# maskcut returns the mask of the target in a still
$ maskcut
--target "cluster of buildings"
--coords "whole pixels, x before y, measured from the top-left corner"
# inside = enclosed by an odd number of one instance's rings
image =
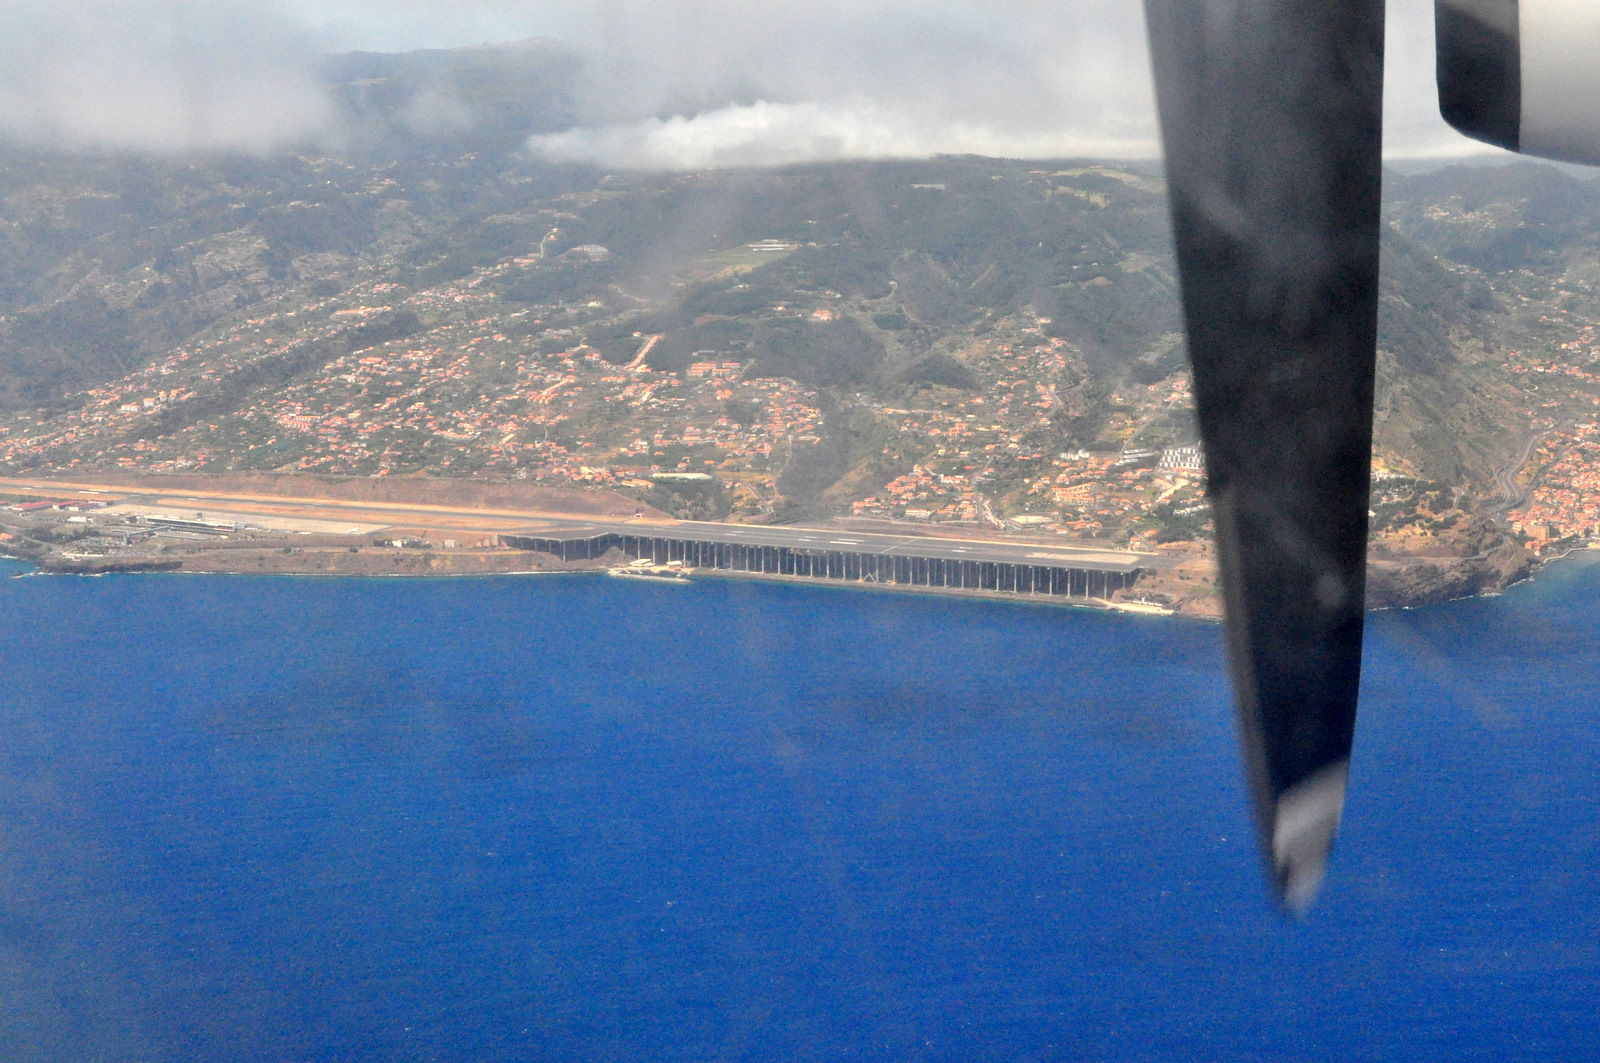
[[[499,264],[456,284],[410,293],[389,282],[357,286],[339,297],[263,314],[79,398],[74,410],[47,420],[18,415],[0,423],[0,467],[107,465],[158,471],[261,469],[378,476],[424,469],[437,473],[510,475],[556,485],[617,485],[672,472],[715,475],[758,501],[777,497],[776,479],[798,452],[820,442],[827,428],[817,396],[791,379],[756,376],[728,352],[699,352],[683,373],[655,371],[643,357],[661,337],[636,335],[639,356],[621,365],[583,342],[591,308],[506,311],[483,286],[485,279],[538,262],[533,258]],[[1080,535],[1120,537],[1162,502],[1199,496],[1198,454],[1193,448],[1130,450],[1157,415],[1188,403],[1187,379],[1180,375],[1112,400],[1111,434],[1124,440],[1121,452],[1062,451],[1059,419],[1082,412],[1083,398],[1073,393],[1074,353],[1064,341],[1044,336],[1041,322],[975,344],[961,354],[981,389],[926,388],[919,408],[870,407],[892,436],[880,456],[885,467],[902,469],[851,505],[857,515],[924,521],[1009,522]],[[170,411],[224,387],[222,375],[335,338],[356,322],[378,318],[401,306],[432,323],[423,333],[334,357],[311,374],[230,410],[163,429]]]
[[[636,483],[658,474],[709,474],[738,486],[754,499],[774,499],[778,477],[797,452],[820,442],[826,428],[818,397],[791,379],[753,376],[727,352],[699,352],[683,373],[653,370],[642,356],[620,364],[583,342],[583,312],[482,309],[485,279],[538,262],[533,258],[493,266],[456,285],[409,293],[390,283],[367,283],[340,296],[257,317],[80,397],[78,408],[45,422],[18,416],[0,424],[0,465],[73,467],[81,463],[166,471],[252,469],[378,475],[427,469],[444,474],[502,474],[554,485]],[[961,355],[983,386],[976,392],[930,387],[918,408],[872,407],[876,419],[894,431],[881,456],[885,466],[905,469],[850,506],[856,514],[892,519],[1019,524],[1076,535],[1121,535],[1174,495],[1198,495],[1197,450],[1132,450],[1153,415],[1188,402],[1187,381],[1180,375],[1128,395],[1115,395],[1110,433],[1126,440],[1118,454],[1062,451],[1059,418],[1081,414],[1084,400],[1073,391],[1075,356],[1067,343],[1044,335],[1041,322],[978,344]],[[159,429],[167,410],[219,390],[222,373],[332,339],[362,320],[376,319],[403,306],[435,323],[422,334],[336,356],[306,378],[170,432]],[[634,336],[641,356],[660,336]]]
[[[495,293],[511,274],[545,268],[552,229],[535,254],[512,257],[446,284],[413,290],[386,280],[356,284],[331,297],[265,310],[110,384],[85,391],[65,414],[22,414],[0,419],[0,468],[107,466],[162,471],[257,469],[359,475],[428,471],[446,475],[509,475],[551,484],[613,485],[665,474],[710,474],[760,499],[776,498],[782,471],[825,437],[828,428],[818,395],[790,379],[753,376],[736,351],[698,351],[682,373],[654,370],[645,357],[661,336],[635,334],[631,350],[604,355],[585,340],[613,312],[599,305],[516,305]],[[915,408],[896,408],[856,397],[888,434],[878,465],[891,471],[880,484],[862,483],[855,513],[894,519],[1022,524],[1073,533],[1121,535],[1158,504],[1198,494],[1198,470],[1181,462],[1119,462],[1163,411],[1188,404],[1187,380],[1181,375],[1113,397],[1104,435],[1118,442],[1119,452],[1064,451],[1063,424],[1106,398],[1081,393],[1078,353],[1038,321],[1002,328],[955,354],[971,371],[977,390],[929,386]],[[357,329],[404,310],[427,323],[422,332],[328,358]],[[258,395],[218,399],[254,368],[266,379]],[[561,257],[597,263],[612,257],[601,245],[579,245]],[[764,255],[794,251],[792,243],[767,239],[746,248]],[[272,380],[270,367],[297,365],[298,355],[313,368]],[[810,313],[819,320],[838,316],[830,309]],[[1158,431],[1152,448],[1171,443]]]
[[[70,498],[58,499],[33,499],[14,502],[0,507],[7,511],[22,514],[36,514],[50,512],[62,512],[81,513],[105,507],[108,503],[102,500]]]
[[[1532,473],[1529,496],[1522,506],[1508,514],[1513,530],[1522,533],[1536,551],[1560,540],[1600,538],[1600,420],[1574,414],[1585,405],[1600,408],[1600,326],[1567,316],[1560,323],[1571,337],[1548,352],[1511,351],[1507,356],[1506,370],[1528,395],[1530,408],[1540,410],[1543,434],[1526,468]]]
[[[1600,538],[1600,423],[1590,421],[1553,432],[1543,439],[1535,456],[1541,472],[1527,503],[1509,515],[1514,529],[1526,535],[1535,549],[1550,541],[1575,537],[1587,539]]]
[[[1191,401],[1185,373],[1108,398],[1113,410],[1104,434],[1121,442],[1115,451],[1062,450],[1061,420],[1084,412],[1083,399],[1072,391],[1075,372],[1071,346],[1061,339],[1044,337],[1042,320],[1009,340],[997,340],[967,354],[978,378],[989,383],[977,394],[947,392],[931,395],[925,409],[878,408],[879,413],[898,422],[901,453],[921,455],[911,468],[851,505],[854,515],[918,521],[976,521],[1087,537],[1138,538],[1141,523],[1159,519],[1154,507],[1174,501],[1202,506],[1203,472],[1198,445],[1136,447],[1145,433],[1163,441],[1170,427],[1164,415],[1187,409]]]
[[[340,310],[331,299],[321,299],[282,312],[251,318],[131,373],[112,384],[90,388],[75,396],[76,405],[63,414],[23,412],[0,419],[0,468],[42,465],[70,468],[94,461],[126,467],[142,467],[171,448],[156,437],[166,411],[216,392],[224,385],[226,373],[268,357],[301,351],[307,345],[333,337],[349,324],[332,315]],[[354,293],[358,297],[376,297],[394,286],[374,285]],[[201,459],[201,448],[186,465],[193,468]]]
[[[609,484],[656,472],[765,469],[775,451],[818,441],[822,417],[812,394],[789,379],[743,378],[743,365],[726,358],[697,364],[684,374],[652,370],[640,357],[627,367],[614,364],[582,341],[582,319],[546,322],[529,311],[474,316],[475,303],[496,298],[476,288],[493,268],[459,285],[403,295],[391,284],[364,285],[341,297],[255,318],[194,348],[181,351],[110,386],[88,390],[72,412],[46,420],[20,416],[0,423],[0,465],[73,467],[82,464],[134,467],[153,471],[255,469],[375,475],[426,469],[446,474],[491,472],[558,484]],[[205,398],[224,385],[219,364],[236,373],[261,360],[334,338],[354,322],[391,312],[401,305],[436,323],[422,334],[333,357],[308,377],[271,390],[266,397],[167,432],[161,426],[171,407]],[[730,402],[755,415],[728,417]],[[641,352],[659,337],[637,337]]]

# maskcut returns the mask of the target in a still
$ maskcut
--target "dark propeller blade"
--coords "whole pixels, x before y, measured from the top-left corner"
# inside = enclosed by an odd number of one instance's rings
[[[1382,0],[1146,0],[1184,309],[1222,573],[1226,626],[1242,742],[1260,836],[1280,903],[1297,913],[1307,908],[1319,888],[1342,810],[1356,712],[1362,639],[1377,299],[1383,13]]]

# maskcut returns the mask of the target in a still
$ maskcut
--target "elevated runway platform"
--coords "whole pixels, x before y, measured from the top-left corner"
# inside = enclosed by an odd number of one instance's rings
[[[613,550],[658,564],[676,561],[692,568],[755,575],[1081,599],[1103,599],[1133,584],[1140,571],[1170,564],[1160,556],[1116,551],[1079,550],[1032,542],[992,542],[801,528],[704,523],[587,522],[551,520],[500,537],[507,547],[548,553],[568,561],[594,560]]]

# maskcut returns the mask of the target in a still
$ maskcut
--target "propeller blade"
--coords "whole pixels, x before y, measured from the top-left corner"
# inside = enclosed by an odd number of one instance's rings
[[[1341,816],[1356,713],[1362,643],[1378,286],[1383,0],[1146,0],[1186,327],[1216,531],[1237,716],[1261,844],[1279,904],[1298,914],[1315,899]]]

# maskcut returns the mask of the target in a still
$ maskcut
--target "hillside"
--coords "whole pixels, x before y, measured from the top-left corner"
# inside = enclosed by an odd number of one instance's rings
[[[618,488],[681,515],[767,520],[839,516],[1022,524],[1080,538],[1159,542],[1202,534],[1201,480],[1184,446],[1194,442],[1161,182],[1139,167],[966,158],[679,175],[616,174],[541,165],[505,145],[559,115],[494,104],[509,53],[483,49],[466,58],[345,56],[335,66],[374,137],[342,155],[170,160],[0,152],[0,470],[108,469],[155,471],[288,471],[355,476],[427,473]],[[1377,526],[1403,553],[1446,556],[1506,530],[1506,514],[1556,464],[1589,405],[1600,192],[1552,170],[1532,165],[1388,177],[1380,349]],[[442,86],[483,104],[475,118],[429,138],[415,131],[416,102]],[[519,75],[548,86],[555,60]]]

